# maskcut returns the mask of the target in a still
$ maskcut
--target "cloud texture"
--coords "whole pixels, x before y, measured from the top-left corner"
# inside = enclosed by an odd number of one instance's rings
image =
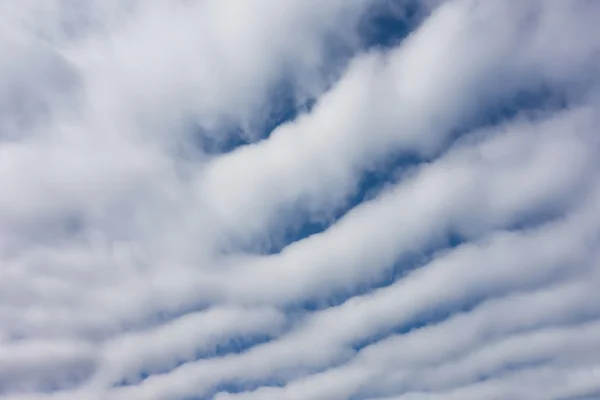
[[[600,3],[586,0],[336,0],[18,1],[0,0],[0,251],[0,398],[8,400],[279,400],[600,399],[600,67]]]

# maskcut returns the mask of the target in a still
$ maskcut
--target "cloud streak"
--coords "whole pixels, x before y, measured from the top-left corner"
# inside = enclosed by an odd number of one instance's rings
[[[599,241],[600,67],[599,5],[589,1],[530,0],[495,2],[475,0],[245,1],[91,1],[81,6],[65,0],[0,2],[0,118],[0,388],[1,400],[102,399],[176,400],[331,399],[347,400],[512,399],[590,399],[600,393]]]

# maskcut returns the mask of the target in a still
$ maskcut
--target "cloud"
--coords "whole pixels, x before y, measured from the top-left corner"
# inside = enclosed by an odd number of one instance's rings
[[[591,398],[600,391],[598,267],[600,116],[600,42],[596,27],[600,6],[590,1],[531,0],[492,2],[478,0],[243,1],[90,1],[84,5],[65,0],[0,4],[0,119],[0,399],[161,399],[372,399]]]

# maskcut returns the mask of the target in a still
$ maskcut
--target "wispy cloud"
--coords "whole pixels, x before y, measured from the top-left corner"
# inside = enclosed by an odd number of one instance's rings
[[[495,2],[477,0],[185,1],[37,1],[0,2],[0,228],[0,398],[15,400],[74,399],[222,400],[271,399],[586,399],[600,394],[599,204],[600,52],[600,4],[584,0],[511,0]]]

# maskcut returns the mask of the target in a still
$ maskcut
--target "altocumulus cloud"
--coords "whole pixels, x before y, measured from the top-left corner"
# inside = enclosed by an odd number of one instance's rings
[[[585,0],[214,0],[0,1],[0,398],[10,400],[281,400],[413,400],[448,399],[567,400],[600,398],[600,30],[600,2]]]

